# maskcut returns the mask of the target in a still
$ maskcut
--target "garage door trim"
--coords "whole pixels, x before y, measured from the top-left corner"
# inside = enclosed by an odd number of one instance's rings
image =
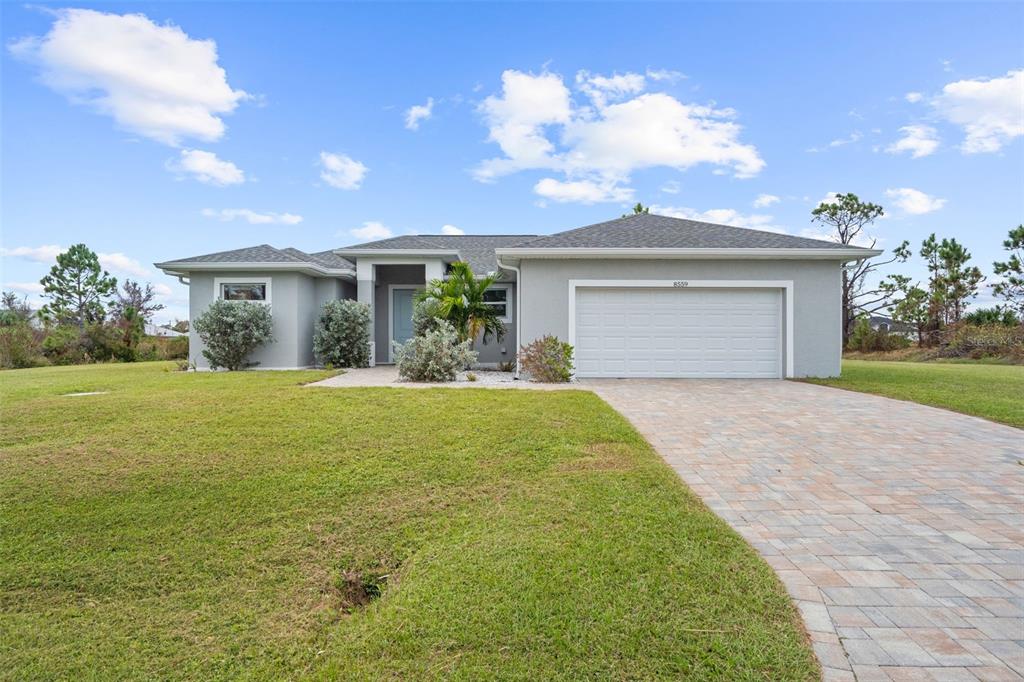
[[[593,280],[571,279],[568,284],[568,341],[574,348],[576,344],[576,304],[578,288],[664,288],[697,289],[733,288],[782,290],[785,313],[784,319],[785,351],[784,377],[793,378],[793,350],[794,346],[793,325],[794,314],[793,303],[793,280],[688,280],[684,279],[670,280],[619,280],[611,279]]]

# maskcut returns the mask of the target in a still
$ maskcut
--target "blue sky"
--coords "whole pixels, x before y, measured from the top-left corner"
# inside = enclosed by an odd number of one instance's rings
[[[1008,229],[1024,220],[1024,53],[1022,4],[524,4],[139,3],[49,5],[2,4],[2,285],[32,294],[57,248],[85,241],[115,274],[155,282],[168,308],[159,320],[186,316],[185,288],[152,267],[152,262],[260,243],[319,251],[390,233],[440,233],[444,226],[472,233],[549,233],[615,217],[639,200],[669,214],[799,234],[814,234],[808,212],[831,192],[854,192],[887,208],[873,232],[885,248],[935,232],[964,242],[988,274]],[[900,270],[922,276],[917,261]]]

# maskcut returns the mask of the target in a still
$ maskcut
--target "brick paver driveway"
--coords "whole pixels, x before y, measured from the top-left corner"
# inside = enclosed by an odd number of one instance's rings
[[[706,503],[750,541],[777,571],[800,608],[827,679],[891,680],[1024,680],[1024,431],[925,406],[818,386],[782,381],[590,380],[581,385],[595,391],[629,419]]]

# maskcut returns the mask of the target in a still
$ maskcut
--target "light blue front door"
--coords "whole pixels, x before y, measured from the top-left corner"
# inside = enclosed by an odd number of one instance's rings
[[[416,291],[412,289],[394,289],[392,300],[392,341],[399,343],[406,343],[413,335],[412,317],[413,307],[413,302]]]

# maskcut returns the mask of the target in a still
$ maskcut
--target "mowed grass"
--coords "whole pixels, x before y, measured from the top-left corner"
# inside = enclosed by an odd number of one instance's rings
[[[773,573],[757,554],[694,497],[626,421],[591,393],[498,390],[322,389],[299,386],[324,375],[316,372],[177,373],[160,363],[23,370],[0,373],[0,677],[11,679],[521,679],[672,678],[742,680],[814,679],[819,673],[794,608]],[[106,390],[104,395],[62,398],[62,394]]]
[[[898,362],[853,360],[847,359],[842,362],[842,377],[827,379],[808,379],[810,382],[890,397],[948,409],[1018,427],[1024,429],[1024,366],[1012,365],[952,363],[942,362]]]

